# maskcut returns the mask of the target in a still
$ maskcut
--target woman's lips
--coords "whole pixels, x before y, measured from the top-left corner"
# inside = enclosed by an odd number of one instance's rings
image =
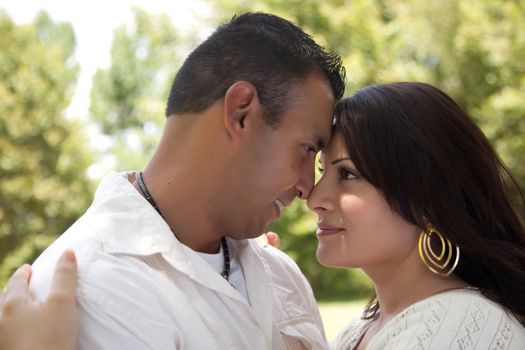
[[[316,233],[318,237],[321,236],[327,236],[339,233],[345,230],[344,229],[344,228],[339,227],[326,224],[319,223],[318,225],[318,229]]]

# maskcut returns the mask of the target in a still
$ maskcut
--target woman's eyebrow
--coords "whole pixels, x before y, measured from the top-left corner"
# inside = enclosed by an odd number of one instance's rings
[[[333,161],[330,163],[333,165],[345,160],[351,160],[350,157],[343,157],[345,158],[340,158]]]

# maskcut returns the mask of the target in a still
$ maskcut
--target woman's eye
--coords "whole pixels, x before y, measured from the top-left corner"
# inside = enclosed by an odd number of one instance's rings
[[[322,167],[318,167],[318,170],[320,174],[323,174],[324,173],[324,169]]]
[[[345,168],[341,168],[340,171],[341,178],[345,180],[350,180],[358,178],[356,177],[358,176],[351,171]]]

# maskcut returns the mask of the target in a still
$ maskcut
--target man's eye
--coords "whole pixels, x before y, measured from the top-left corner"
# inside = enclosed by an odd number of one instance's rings
[[[305,151],[306,149],[307,153],[315,153],[313,154],[317,153],[317,150],[313,147],[309,146],[305,146]]]

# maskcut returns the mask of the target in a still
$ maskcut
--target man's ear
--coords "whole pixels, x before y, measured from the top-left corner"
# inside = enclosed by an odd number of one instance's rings
[[[236,81],[227,91],[224,98],[224,123],[227,133],[233,138],[238,138],[245,130],[247,123],[250,123],[248,116],[260,110],[259,100],[256,87],[248,81]]]

